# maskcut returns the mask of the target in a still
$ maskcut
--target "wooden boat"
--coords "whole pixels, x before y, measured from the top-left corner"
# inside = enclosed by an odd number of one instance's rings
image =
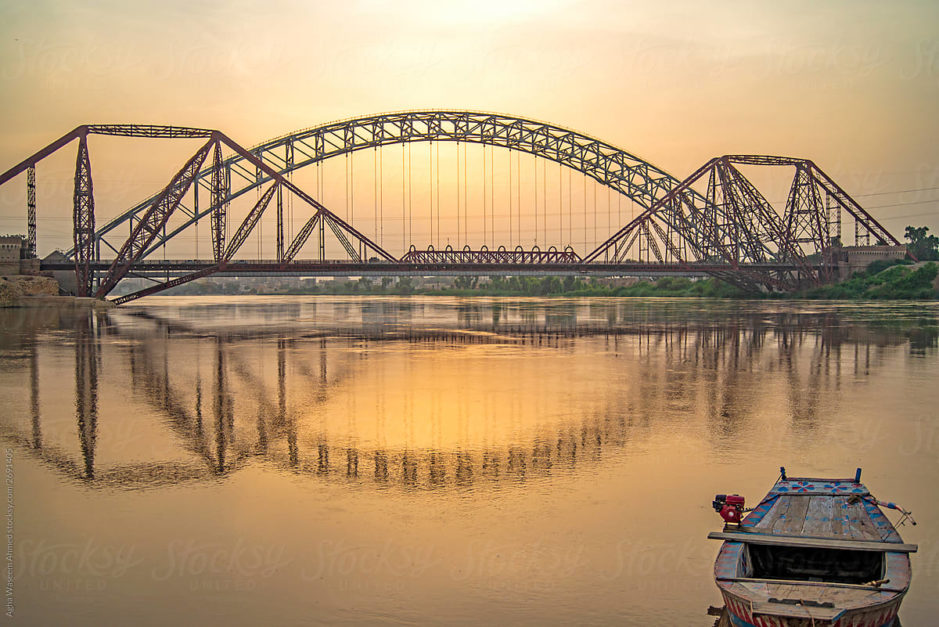
[[[911,583],[910,553],[918,547],[904,543],[896,529],[881,510],[882,506],[901,511],[912,522],[909,513],[892,503],[879,502],[860,481],[860,468],[852,479],[790,478],[782,467],[780,479],[753,510],[743,510],[743,497],[718,495],[713,504],[727,523],[723,532],[712,532],[708,538],[724,540],[715,564],[715,577],[727,610],[730,625],[737,627],[896,627],[900,604]]]

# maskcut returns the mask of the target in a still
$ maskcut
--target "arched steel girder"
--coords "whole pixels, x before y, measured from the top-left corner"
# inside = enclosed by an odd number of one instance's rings
[[[430,110],[389,113],[334,122],[285,135],[251,148],[249,152],[282,175],[333,157],[371,148],[403,143],[435,141],[456,141],[489,145],[521,151],[567,166],[625,195],[648,210],[680,183],[678,179],[634,155],[603,141],[575,131],[547,123],[499,114],[467,111]],[[230,181],[228,202],[268,182],[272,179],[241,155],[237,154],[222,161]],[[187,221],[153,242],[145,256],[200,219],[210,216],[211,208],[194,208],[186,212]],[[96,238],[102,240],[108,233],[129,220],[133,220],[152,203],[153,198],[148,198],[97,230]],[[213,166],[200,171],[196,184],[206,191],[210,190]],[[696,203],[707,204],[706,199],[694,190],[689,190]]]

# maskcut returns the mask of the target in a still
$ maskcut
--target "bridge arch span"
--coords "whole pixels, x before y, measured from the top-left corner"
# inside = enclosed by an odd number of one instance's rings
[[[404,143],[441,141],[473,143],[515,150],[561,164],[621,193],[645,209],[652,207],[681,182],[675,177],[629,152],[594,137],[550,123],[496,113],[453,110],[415,110],[379,114],[336,121],[283,135],[252,147],[249,152],[282,175],[336,157],[359,151]],[[269,182],[271,178],[239,153],[222,161],[229,183],[227,203]],[[153,203],[155,196],[143,200],[97,230],[96,239],[105,238],[108,233],[135,219]],[[196,222],[211,215],[211,206],[197,212],[183,223],[153,243],[148,254]],[[207,185],[215,170],[215,166],[203,168],[196,179]]]

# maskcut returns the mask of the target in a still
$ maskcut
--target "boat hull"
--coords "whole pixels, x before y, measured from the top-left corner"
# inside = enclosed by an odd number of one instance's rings
[[[899,534],[880,509],[880,504],[860,481],[860,470],[854,479],[786,478],[785,473],[758,505],[736,527],[708,536],[724,540],[715,563],[715,579],[723,597],[730,625],[742,627],[897,627],[899,608],[911,582],[910,553],[916,551],[916,545],[904,544]]]
[[[834,620],[785,617],[750,613],[748,602],[722,589],[722,594],[730,623],[734,627],[893,627],[899,624],[897,618],[902,597],[893,600],[880,606],[869,607],[853,611],[849,610]]]

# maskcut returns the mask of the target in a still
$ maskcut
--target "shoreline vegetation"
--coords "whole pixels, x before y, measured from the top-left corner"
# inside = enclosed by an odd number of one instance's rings
[[[577,277],[459,277],[444,284],[418,286],[408,277],[395,279],[388,277],[378,280],[362,278],[356,280],[319,282],[309,281],[296,282],[292,285],[246,286],[237,279],[204,279],[166,291],[164,295],[213,295],[232,294],[285,295],[401,295],[552,297],[673,297],[741,299],[756,298],[840,300],[938,300],[939,294],[937,262],[929,262],[912,267],[910,261],[874,262],[866,269],[839,283],[809,289],[793,294],[774,294],[756,295],[714,278],[692,279],[681,277],[662,277],[655,280],[637,280],[627,285],[606,285],[597,280]]]

